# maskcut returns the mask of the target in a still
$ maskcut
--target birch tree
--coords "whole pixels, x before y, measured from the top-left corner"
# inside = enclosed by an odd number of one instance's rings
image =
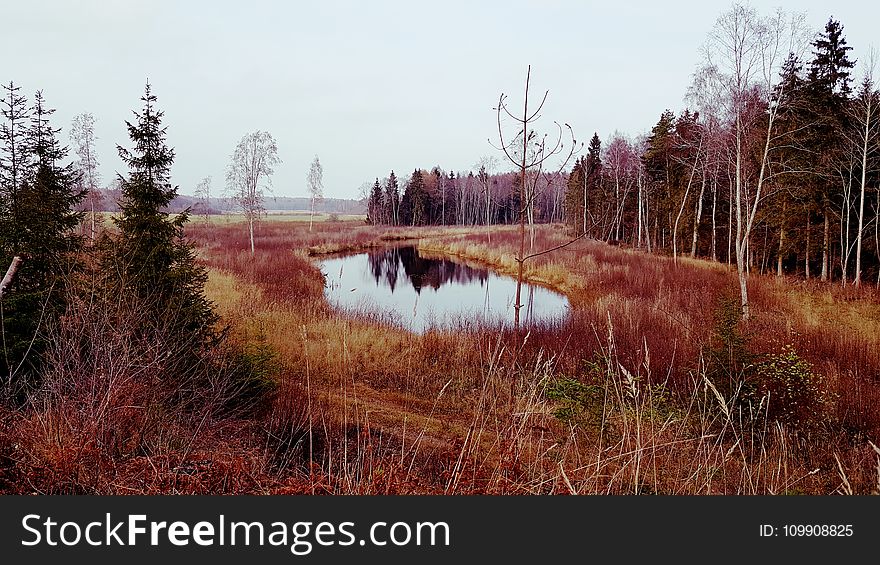
[[[203,217],[206,227],[209,225],[210,207],[210,202],[212,183],[212,178],[210,175],[203,178],[198,184],[194,194],[200,205]]]
[[[863,237],[865,226],[864,218],[868,176],[877,169],[877,157],[880,152],[880,96],[875,88],[873,78],[876,61],[876,52],[872,47],[868,57],[865,73],[860,90],[851,107],[853,126],[849,136],[860,166],[860,184],[859,205],[857,214],[856,251],[856,260],[854,286],[861,286]]]
[[[719,17],[705,47],[706,67],[701,73],[723,93],[722,99],[727,119],[731,122],[733,131],[732,163],[733,167],[733,211],[735,218],[734,244],[741,299],[742,318],[747,320],[750,314],[747,281],[747,257],[749,241],[761,203],[767,196],[768,182],[772,174],[769,166],[771,153],[776,138],[775,125],[780,109],[786,104],[788,93],[777,85],[778,72],[784,59],[788,54],[802,50],[801,16],[788,16],[780,10],[769,17],[761,17],[751,6],[735,4]],[[750,151],[756,156],[755,171],[750,170],[747,163]]]
[[[89,211],[89,220],[90,224],[89,237],[93,242],[97,234],[96,224],[97,209],[100,205],[101,195],[98,187],[100,180],[98,170],[98,165],[95,146],[96,138],[94,130],[95,118],[91,113],[81,113],[74,117],[71,126],[69,136],[78,159],[76,166],[81,175],[81,185],[85,193],[85,197]]]
[[[312,227],[315,208],[315,204],[323,198],[323,168],[316,154],[311,164],[307,178],[307,185],[310,197],[310,214],[309,231],[311,231]]]
[[[231,158],[226,175],[227,187],[237,205],[244,214],[248,229],[251,253],[255,255],[254,234],[254,227],[264,210],[264,190],[268,189],[274,169],[281,161],[277,154],[277,144],[270,133],[257,130],[241,138]]]

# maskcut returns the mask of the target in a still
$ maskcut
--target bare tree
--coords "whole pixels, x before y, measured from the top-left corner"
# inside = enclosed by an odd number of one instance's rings
[[[70,129],[69,136],[79,160],[75,165],[81,174],[82,187],[86,192],[86,201],[89,208],[90,230],[90,238],[93,242],[97,234],[96,224],[96,215],[102,199],[98,186],[100,181],[95,146],[96,137],[94,131],[95,117],[90,113],[81,113],[74,117]]]
[[[226,172],[227,187],[233,199],[244,214],[249,233],[251,254],[255,254],[254,237],[254,227],[264,210],[264,188],[268,188],[275,166],[281,162],[277,154],[276,142],[269,132],[256,131],[241,138],[232,156]]]
[[[530,196],[534,194],[534,184],[545,166],[554,156],[559,155],[563,157],[558,167],[560,172],[576,152],[577,146],[572,129],[568,124],[561,125],[554,121],[557,131],[556,140],[549,143],[547,135],[539,136],[532,128],[538,119],[550,92],[546,90],[542,99],[535,110],[529,113],[530,66],[528,66],[522,113],[521,117],[514,115],[508,108],[505,94],[501,94],[496,108],[498,133],[500,144],[500,149],[511,163],[519,169],[519,220],[520,234],[519,251],[515,259],[518,265],[514,309],[514,327],[518,334],[520,325],[521,293],[525,260],[563,248],[582,238],[584,233],[564,244],[526,255],[525,248],[526,235],[525,224],[529,209],[532,204]],[[516,132],[511,141],[507,141],[502,123],[502,115],[512,120],[516,125]],[[563,131],[568,132],[570,139],[569,151],[564,152]]]
[[[733,209],[736,225],[734,240],[743,319],[749,319],[749,305],[747,283],[747,264],[749,241],[760,204],[767,196],[768,182],[773,173],[769,167],[771,151],[777,138],[775,130],[777,116],[787,101],[788,94],[777,80],[782,57],[803,50],[802,16],[786,16],[781,10],[767,18],[761,18],[751,6],[735,4],[719,17],[705,47],[706,66],[699,74],[718,91],[727,119],[732,123],[733,135],[732,159],[733,173]],[[749,171],[747,159],[753,144],[757,158],[756,171]],[[762,110],[766,114],[758,118]]]
[[[211,209],[210,204],[211,187],[212,183],[212,178],[210,175],[203,178],[198,184],[195,190],[195,196],[198,200],[202,209],[202,215],[207,227],[209,224],[209,218]]]
[[[875,88],[873,80],[873,74],[875,70],[877,53],[875,49],[871,48],[866,63],[865,74],[860,92],[853,102],[851,109],[854,127],[849,137],[860,162],[861,177],[860,182],[860,193],[858,213],[858,226],[856,238],[856,263],[854,285],[860,287],[862,271],[862,253],[863,233],[865,228],[864,215],[868,173],[876,168],[877,154],[880,150],[880,95]]]
[[[478,169],[477,177],[485,197],[486,208],[485,212],[486,218],[485,222],[487,230],[487,238],[489,243],[491,243],[491,226],[492,176],[498,165],[498,160],[493,156],[483,156],[474,167]]]
[[[311,164],[307,178],[307,184],[310,197],[310,217],[309,230],[312,231],[312,226],[315,208],[315,202],[323,199],[323,168],[316,154]]]

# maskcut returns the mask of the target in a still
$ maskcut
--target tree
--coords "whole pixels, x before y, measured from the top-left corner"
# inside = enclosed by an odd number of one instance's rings
[[[254,234],[254,227],[264,210],[264,180],[269,184],[275,166],[281,162],[277,154],[277,144],[270,133],[257,130],[242,137],[233,154],[226,173],[227,187],[236,203],[243,213],[248,227],[251,255],[255,255]]]
[[[397,178],[392,170],[385,183],[385,195],[384,199],[385,211],[385,216],[389,225],[400,225],[400,219],[399,213],[400,205],[400,196]]]
[[[830,276],[830,228],[832,196],[841,169],[840,165],[845,153],[842,133],[845,129],[846,108],[851,91],[850,69],[856,64],[849,59],[848,51],[852,51],[843,35],[843,26],[830,17],[823,32],[811,43],[814,49],[807,80],[807,91],[811,125],[804,140],[805,149],[813,154],[814,167],[815,198],[820,201],[823,223],[823,237],[821,279],[826,281]],[[841,213],[841,222],[848,214]],[[848,201],[842,205],[848,210]],[[847,255],[845,250],[842,256]]]
[[[382,188],[379,181],[377,177],[371,189],[367,202],[367,223],[374,225],[385,223],[384,218],[383,219],[385,208]]]
[[[655,202],[653,207],[654,229],[653,241],[655,245],[665,246],[665,230],[660,234],[659,220],[662,216],[671,214],[668,204],[668,197],[672,192],[674,186],[678,184],[679,165],[675,158],[676,141],[675,128],[676,121],[674,113],[668,109],[663,112],[647,138],[645,151],[641,154],[646,176],[648,181],[654,189]],[[650,242],[650,226],[646,224],[647,237]]]
[[[698,115],[686,110],[678,119],[675,126],[675,131],[677,142],[677,153],[674,157],[678,164],[686,167],[690,170],[675,221],[672,227],[673,259],[677,263],[678,251],[678,235],[679,225],[702,156],[703,140],[702,128],[698,122]],[[705,180],[701,183],[702,189],[697,202],[702,202]],[[694,231],[696,235],[696,225],[700,219],[696,218]],[[692,164],[687,163],[690,158]]]
[[[90,222],[89,237],[93,242],[97,236],[96,221],[97,210],[102,199],[99,188],[100,178],[97,168],[98,164],[95,146],[96,138],[94,130],[95,118],[91,113],[81,113],[74,117],[69,134],[70,140],[73,144],[78,159],[76,166],[81,176],[82,189],[86,192],[85,198],[90,212],[89,217]]]
[[[323,198],[323,168],[316,154],[310,166],[307,180],[307,184],[310,197],[310,218],[309,229],[311,232],[316,200],[319,201]]]
[[[5,177],[3,181],[18,180],[13,199],[8,199],[10,185],[4,185],[4,203],[0,233],[3,263],[19,258],[18,269],[7,288],[2,304],[4,353],[2,363],[9,383],[24,374],[35,375],[44,346],[45,328],[63,312],[69,274],[78,267],[77,256],[82,241],[73,231],[81,220],[81,214],[74,211],[85,195],[79,188],[80,177],[71,164],[61,165],[69,150],[60,145],[56,137],[60,130],[51,127],[49,118],[55,111],[46,106],[41,90],[36,92],[33,108],[29,111],[30,123],[20,138],[22,123],[16,124],[20,131],[16,134],[11,119],[24,114],[14,111],[4,112],[5,167],[15,163],[17,171]],[[14,161],[12,148],[17,149]]]
[[[485,222],[487,230],[487,240],[491,244],[491,216],[492,188],[491,175],[498,166],[497,159],[493,156],[484,156],[478,162],[476,166],[478,168],[477,179],[481,187],[485,197],[486,208],[485,212],[486,218]]]
[[[414,226],[427,224],[430,220],[431,204],[429,195],[425,188],[424,173],[419,169],[415,169],[405,187],[404,192],[400,204],[400,220],[401,224]]]
[[[874,88],[873,77],[876,56],[873,50],[869,54],[864,77],[858,94],[850,106],[851,121],[852,127],[846,132],[860,164],[860,190],[858,212],[858,228],[856,234],[856,261],[854,285],[860,287],[862,272],[862,256],[865,204],[868,177],[877,170],[878,153],[880,153],[880,107],[880,93]]]
[[[722,93],[725,113],[732,123],[733,134],[733,196],[736,226],[734,238],[743,319],[749,319],[749,304],[747,282],[747,258],[749,242],[759,207],[766,194],[771,173],[769,157],[777,138],[776,121],[780,111],[787,104],[786,93],[775,84],[782,55],[798,51],[800,18],[792,17],[789,21],[781,11],[768,18],[761,18],[753,8],[740,4],[735,4],[719,17],[706,45],[706,69],[703,71]],[[755,159],[754,167],[750,167],[749,158],[753,155]]]
[[[144,306],[155,309],[153,315],[168,322],[174,335],[193,343],[195,347],[207,344],[213,336],[213,326],[217,318],[204,294],[204,285],[207,279],[207,271],[196,262],[195,249],[184,238],[184,225],[188,220],[189,210],[171,217],[166,208],[177,195],[178,188],[171,184],[171,167],[175,158],[174,150],[166,145],[166,127],[162,126],[163,113],[155,108],[157,99],[147,81],[141,112],[135,112],[135,122],[125,122],[133,145],[130,149],[117,145],[119,156],[130,170],[127,177],[119,176],[121,187],[120,216],[114,220],[120,232],[109,258],[113,263],[108,270],[118,274],[122,292],[132,292]]]
[[[20,88],[12,82],[3,86],[5,94],[2,100],[2,112],[3,122],[0,128],[0,143],[2,143],[3,155],[0,165],[0,182],[2,214],[2,230],[4,250],[15,255],[21,252],[20,244],[24,229],[20,216],[19,195],[31,157],[27,145],[27,122],[29,115],[26,98],[19,94]]]
[[[212,177],[210,175],[203,178],[198,184],[194,192],[194,196],[196,197],[201,208],[202,215],[206,226],[209,225],[211,206],[210,200],[211,194]]]
[[[501,93],[496,107],[497,125],[500,149],[511,163],[519,168],[519,212],[520,240],[519,251],[515,259],[518,265],[514,307],[514,326],[518,335],[520,324],[521,294],[525,260],[560,249],[583,237],[584,233],[562,245],[525,255],[525,220],[530,203],[528,196],[529,192],[527,176],[532,172],[533,178],[537,178],[545,164],[556,155],[564,155],[558,168],[561,171],[574,154],[577,146],[572,129],[568,124],[561,125],[556,121],[557,135],[555,141],[548,142],[547,136],[538,136],[532,128],[545,104],[549,91],[546,91],[537,108],[530,113],[529,108],[530,66],[527,71],[522,117],[516,116],[508,109],[505,93]],[[515,122],[516,133],[510,142],[506,140],[502,123],[502,114]],[[563,126],[570,137],[569,151],[564,153]]]

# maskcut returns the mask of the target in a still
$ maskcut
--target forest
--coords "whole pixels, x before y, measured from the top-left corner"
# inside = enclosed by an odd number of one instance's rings
[[[366,199],[371,224],[404,226],[512,224],[519,222],[519,210],[526,207],[529,223],[564,222],[589,237],[654,252],[701,257],[734,265],[737,232],[749,224],[749,237],[742,238],[744,263],[750,270],[858,284],[867,279],[880,285],[878,214],[880,207],[880,120],[878,90],[872,74],[877,63],[875,52],[864,54],[863,74],[855,74],[856,57],[846,40],[842,23],[833,19],[799,52],[786,51],[784,21],[772,21],[762,32],[780,57],[785,56],[775,76],[757,76],[757,43],[750,52],[727,54],[722,48],[714,52],[718,60],[706,60],[700,65],[685,96],[691,105],[677,114],[665,109],[647,133],[631,137],[615,131],[603,143],[595,132],[582,155],[576,157],[566,170],[530,170],[528,206],[521,206],[516,172],[498,171],[499,159],[484,157],[472,171],[445,171],[439,167],[416,169],[401,180],[393,172],[373,182]],[[734,99],[725,99],[723,89],[731,77],[722,77],[725,55],[729,62],[751,57],[752,76],[737,77],[742,84]],[[721,44],[724,35],[712,39]]]

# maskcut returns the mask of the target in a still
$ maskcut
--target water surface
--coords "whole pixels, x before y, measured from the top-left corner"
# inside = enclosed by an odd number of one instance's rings
[[[393,247],[323,260],[319,265],[325,276],[325,295],[331,305],[346,311],[379,313],[416,332],[424,332],[428,327],[453,325],[459,327],[482,323],[513,325],[516,279],[447,257],[422,256],[415,247]],[[539,286],[523,283],[522,294],[521,324],[562,320],[567,314],[569,303],[564,295]]]

